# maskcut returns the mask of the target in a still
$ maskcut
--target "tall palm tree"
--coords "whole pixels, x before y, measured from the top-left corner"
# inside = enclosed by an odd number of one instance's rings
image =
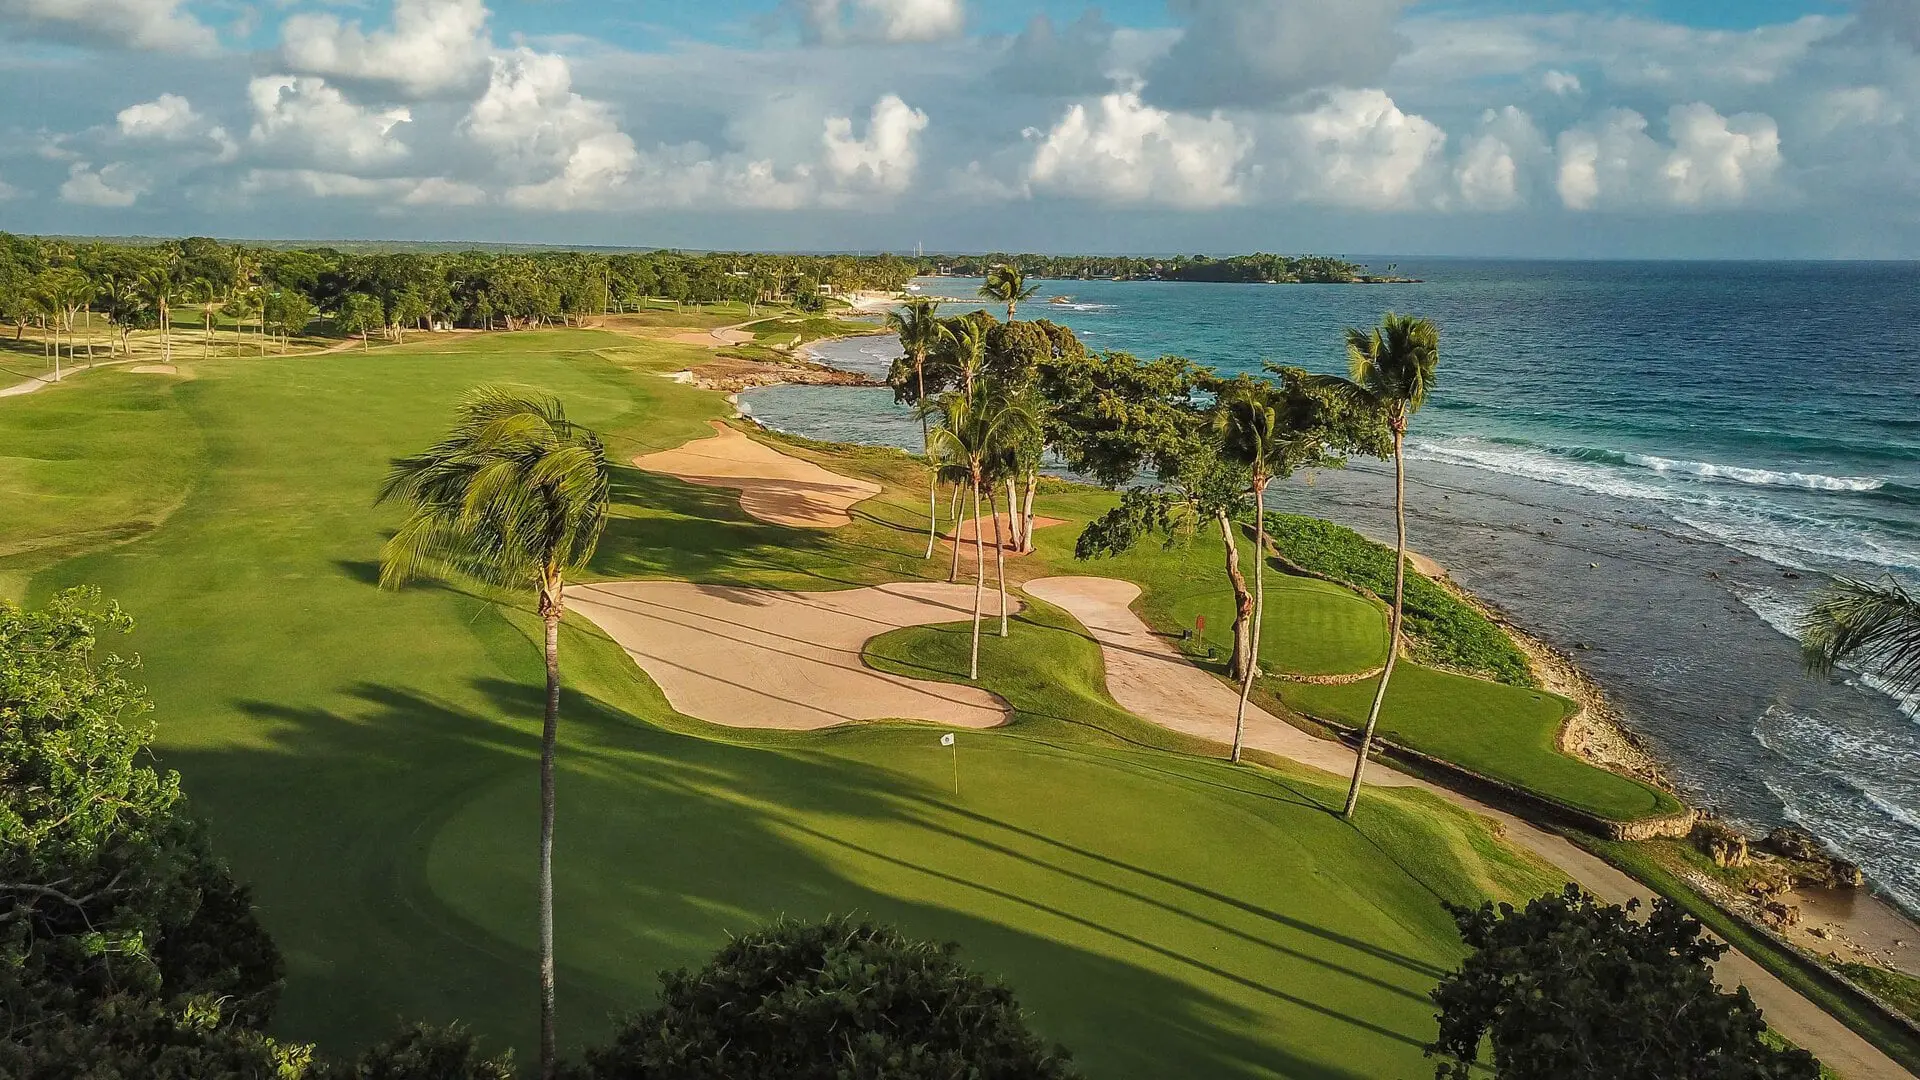
[[[1405,498],[1405,438],[1411,417],[1421,409],[1436,379],[1439,356],[1439,332],[1431,320],[1388,312],[1375,330],[1348,329],[1347,339],[1350,379],[1324,375],[1312,381],[1380,414],[1391,437],[1395,473],[1396,569],[1389,638],[1389,650],[1362,734],[1343,817],[1350,820],[1356,807],[1371,744],[1401,645],[1403,629],[1405,572],[1407,557]]]
[[[1259,669],[1260,643],[1264,620],[1264,568],[1266,564],[1264,521],[1264,493],[1274,477],[1285,469],[1288,435],[1270,385],[1263,380],[1245,380],[1232,383],[1219,402],[1215,420],[1223,458],[1246,469],[1255,524],[1254,606],[1249,636],[1249,648],[1241,676],[1241,689],[1230,761],[1240,762],[1243,747],[1244,721],[1252,684]]]
[[[1920,601],[1896,580],[1874,583],[1839,577],[1829,591],[1802,619],[1800,626],[1808,668],[1824,675],[1843,663],[1851,663],[1884,679],[1889,690],[1897,694],[1920,694]]]
[[[213,345],[214,333],[215,311],[220,295],[219,287],[214,281],[204,278],[196,278],[187,283],[186,292],[189,302],[200,308],[203,322],[203,359],[209,356]]]
[[[159,319],[165,362],[171,363],[171,305],[181,289],[177,256],[164,259],[141,272],[138,285],[143,298],[153,307]]]
[[[911,364],[916,383],[916,402],[926,398],[925,368],[928,354],[943,342],[952,339],[952,333],[937,317],[939,301],[929,298],[912,298],[907,301],[902,311],[888,312],[887,327],[896,333]],[[929,540],[924,558],[931,558],[937,539],[937,471],[931,471],[929,481]],[[928,414],[922,410],[923,453],[931,462],[931,440]]]
[[[552,850],[555,812],[554,765],[560,698],[558,635],[564,608],[564,579],[588,564],[607,521],[609,471],[602,442],[594,433],[570,423],[560,402],[501,387],[480,387],[463,399],[450,434],[422,453],[394,461],[377,501],[402,500],[410,506],[408,518],[383,549],[380,582],[389,589],[424,574],[464,577],[501,588],[534,590],[544,630],[546,697],[540,756],[539,917],[540,1050],[542,1078],[552,1080],[556,1072]]]
[[[951,354],[956,368],[950,374],[957,383],[962,396],[971,397],[985,364],[985,335],[983,329],[972,320],[963,318],[955,322],[948,330],[952,346]],[[949,572],[949,583],[958,579],[960,545],[957,525],[962,518],[964,493],[967,489],[967,481],[963,480],[954,487],[953,511],[950,515],[956,526],[954,543]],[[931,405],[931,411],[937,415],[941,409],[938,405]]]
[[[1008,394],[991,378],[978,378],[970,391],[946,393],[938,403],[940,425],[931,433],[934,455],[972,491],[976,547],[976,577],[969,678],[977,680],[980,631],[985,577],[984,524],[981,513],[982,493],[992,479],[993,468],[1011,445],[1026,437],[1037,424],[1029,407],[1019,398]],[[1004,605],[1004,577],[999,581]],[[956,528],[955,547],[960,545]]]
[[[1038,292],[1038,286],[1027,286],[1022,272],[1015,266],[1007,264],[993,267],[987,273],[984,284],[978,290],[979,297],[1005,303],[1008,323],[1014,321],[1018,304],[1033,297]]]

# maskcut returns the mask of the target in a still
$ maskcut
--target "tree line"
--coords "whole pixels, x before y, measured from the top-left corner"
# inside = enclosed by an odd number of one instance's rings
[[[31,324],[45,331],[45,349],[72,360],[83,349],[123,350],[133,330],[160,330],[164,352],[172,356],[171,332],[181,314],[191,312],[210,340],[221,319],[233,326],[237,345],[250,328],[262,353],[271,337],[284,344],[324,317],[336,333],[403,340],[408,331],[440,328],[509,329],[576,324],[587,318],[636,310],[652,299],[681,304],[788,302],[817,309],[821,292],[900,291],[922,265],[894,256],[565,252],[352,253],[329,248],[268,248],[195,237],[144,244],[71,241],[0,233],[0,319],[13,325],[17,340]],[[91,330],[97,318],[107,323],[105,338]]]
[[[1000,266],[1012,267],[1026,277],[1073,280],[1150,280],[1243,283],[1351,283],[1378,280],[1364,265],[1320,254],[1295,256],[1258,253],[1231,256],[1183,255],[1164,257],[1051,255],[996,253],[978,256],[935,256],[933,271],[960,276],[984,277]]]

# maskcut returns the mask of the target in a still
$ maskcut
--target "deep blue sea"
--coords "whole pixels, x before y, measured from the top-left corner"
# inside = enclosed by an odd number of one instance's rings
[[[1231,373],[1272,361],[1327,372],[1344,368],[1342,329],[1373,324],[1388,309],[1429,316],[1442,328],[1440,382],[1409,439],[1413,544],[1599,677],[1690,796],[1750,825],[1801,822],[1868,867],[1880,887],[1920,909],[1920,730],[1912,702],[1897,702],[1858,680],[1813,680],[1800,673],[1790,625],[1828,573],[1920,581],[1920,264],[1484,262],[1399,262],[1421,284],[1331,287],[1049,280],[1020,315],[1063,322],[1095,348],[1182,355]],[[918,427],[885,391],[781,386],[741,396],[761,422],[812,436],[918,447]],[[1360,462],[1277,490],[1274,505],[1321,514],[1384,537],[1391,503],[1379,463]],[[824,344],[817,357],[840,366],[883,373],[898,344],[879,336]],[[971,298],[976,279],[921,279],[923,295]]]

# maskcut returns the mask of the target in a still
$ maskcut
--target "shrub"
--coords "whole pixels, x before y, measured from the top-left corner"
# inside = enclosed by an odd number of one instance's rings
[[[1498,1080],[1609,1080],[1636,1076],[1650,1080],[1819,1080],[1820,1065],[1804,1050],[1768,1045],[1763,1017],[1744,987],[1722,994],[1709,967],[1730,948],[1702,937],[1702,924],[1662,897],[1644,922],[1631,917],[1638,904],[1604,906],[1572,884],[1563,893],[1542,895],[1517,912],[1510,906],[1448,907],[1471,954],[1431,994],[1439,1008],[1439,1037],[1427,1052],[1442,1059],[1437,1071],[1440,1080],[1466,1080],[1475,1073],[1483,1042],[1490,1044]]]
[[[955,958],[955,948],[910,940],[892,929],[836,917],[817,924],[784,920],[730,942],[702,970],[662,973],[661,1004],[625,1023],[610,1046],[586,1055],[593,1080],[948,1080],[1067,1080],[1076,1076],[1063,1049],[1046,1045],[1028,1029],[1010,990],[964,968]]]
[[[515,1075],[510,1052],[490,1059],[481,1055],[477,1038],[459,1024],[443,1027],[414,1023],[364,1051],[353,1064],[338,1063],[319,1071],[315,1080],[513,1080]]]

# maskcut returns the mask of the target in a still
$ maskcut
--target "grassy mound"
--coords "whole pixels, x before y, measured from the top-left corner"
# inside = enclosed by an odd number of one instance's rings
[[[1009,978],[1045,1035],[1073,1046],[1093,1076],[1417,1076],[1433,1022],[1426,992],[1460,952],[1438,900],[1532,892],[1541,878],[1468,817],[1422,796],[1395,796],[1352,830],[1326,812],[1339,795],[1296,777],[1165,752],[1180,746],[1105,700],[1096,650],[1060,613],[1036,610],[1009,641],[988,640],[986,666],[1021,717],[1007,730],[960,736],[961,796],[952,795],[952,757],[927,727],[885,726],[803,735],[725,731],[677,715],[619,648],[577,619],[566,624],[557,871],[562,1037],[570,1046],[604,1037],[613,1016],[650,1000],[657,969],[698,962],[735,931],[775,915],[864,911],[922,937],[958,939],[973,965]],[[684,366],[684,351],[579,330],[446,338],[311,358],[210,360],[186,383],[107,373],[0,404],[0,440],[37,477],[33,521],[0,514],[0,545],[62,526],[147,522],[133,538],[0,557],[29,596],[92,581],[137,615],[164,765],[181,770],[220,852],[247,881],[290,964],[280,1033],[344,1050],[389,1030],[396,1016],[467,1021],[494,1045],[533,1046],[533,883],[540,674],[536,620],[526,602],[443,585],[381,593],[374,583],[379,548],[398,512],[369,505],[389,458],[431,442],[465,388],[487,380],[531,384],[564,396],[574,417],[607,433],[615,461],[698,437],[723,400],[656,375]],[[922,560],[920,473],[896,452],[792,450],[891,485],[835,533],[778,528],[746,518],[732,494],[619,467],[616,515],[594,569],[607,577],[668,576],[775,587],[836,588],[945,572]],[[938,627],[875,647],[899,664],[951,674],[964,636]],[[123,384],[131,406],[90,436],[51,441],[45,433],[114,403]],[[137,499],[107,481],[126,469],[156,469]],[[1065,513],[1104,496],[1051,494]]]
[[[1484,676],[1510,685],[1528,687],[1535,685],[1526,659],[1506,634],[1478,611],[1409,566],[1405,592],[1406,629],[1414,658],[1428,664]],[[1323,520],[1295,515],[1268,513],[1267,529],[1281,555],[1299,567],[1366,590],[1390,602],[1394,581],[1394,549],[1376,543],[1347,528]]]

